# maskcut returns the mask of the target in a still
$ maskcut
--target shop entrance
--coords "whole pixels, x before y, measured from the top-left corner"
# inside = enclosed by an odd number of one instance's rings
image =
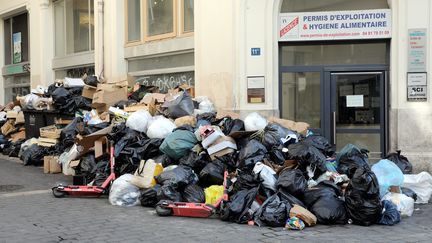
[[[366,43],[321,45],[317,44],[301,45],[284,45],[280,47],[280,64],[280,105],[281,117],[292,120],[309,122],[313,132],[327,137],[336,146],[337,152],[349,142],[369,150],[371,158],[378,159],[384,156],[387,149],[387,77],[388,70],[387,43]],[[289,63],[293,65],[283,65]]]

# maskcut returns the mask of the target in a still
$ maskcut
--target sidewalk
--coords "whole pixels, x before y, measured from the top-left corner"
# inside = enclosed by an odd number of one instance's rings
[[[260,242],[285,242],[289,240],[304,240],[310,242],[332,242],[340,240],[344,242],[388,242],[392,241],[415,242],[423,242],[430,241],[432,229],[432,205],[417,205],[413,216],[409,218],[403,218],[401,223],[395,226],[386,226],[374,225],[370,227],[365,227],[353,225],[336,225],[332,226],[320,225],[300,231],[287,231],[282,228],[263,228],[224,222],[217,219],[196,219],[172,217],[168,219],[157,216],[154,209],[139,207],[123,208],[110,205],[107,198],[66,198],[58,199],[53,197],[49,189],[57,182],[61,181],[70,183],[72,178],[61,175],[43,174],[43,169],[39,167],[24,167],[16,160],[12,160],[6,157],[0,157],[0,185],[21,185],[20,189],[12,191],[0,191],[0,242],[134,242]]]

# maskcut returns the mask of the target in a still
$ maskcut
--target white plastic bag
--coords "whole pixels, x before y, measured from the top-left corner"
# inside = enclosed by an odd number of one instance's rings
[[[380,189],[380,195],[381,199],[384,195],[386,195],[389,190],[390,186],[402,186],[404,180],[404,176],[402,172],[398,166],[393,162],[386,159],[382,159],[384,160],[381,160],[377,163],[373,165],[371,169],[375,174],[378,180],[379,185]]]
[[[244,118],[245,130],[247,131],[251,131],[262,130],[267,126],[268,122],[266,119],[256,112],[253,112],[246,116],[245,120]]]
[[[121,206],[137,206],[140,202],[139,198],[140,196],[140,192],[139,188],[128,182],[132,180],[133,176],[132,174],[124,174],[114,181],[111,187],[109,195],[109,201],[112,205]]]
[[[423,204],[428,203],[431,197],[432,193],[432,176],[427,172],[422,172],[416,175],[411,175],[405,174],[404,177],[404,182],[402,187],[410,189],[414,191],[417,195],[417,199],[416,203]]]
[[[64,87],[70,88],[75,87],[83,87],[85,85],[84,81],[80,78],[71,78],[65,77],[64,82]]]
[[[254,174],[259,175],[260,179],[264,182],[262,182],[264,187],[268,189],[272,189],[274,193],[276,190],[276,184],[277,180],[275,176],[277,174],[276,173],[273,169],[266,165],[260,162],[257,162],[254,167],[253,170]]]
[[[405,195],[401,193],[395,193],[389,192],[384,196],[382,200],[388,200],[395,204],[396,205],[398,210],[401,214],[401,216],[412,216],[414,209],[414,199]]]
[[[126,122],[126,126],[136,131],[146,133],[148,128],[148,124],[152,117],[148,111],[146,110],[140,110],[131,114],[128,118]]]
[[[151,122],[147,130],[147,136],[150,138],[166,138],[171,132],[172,134],[172,130],[176,128],[176,125],[170,120],[162,116],[156,116]]]
[[[70,167],[70,162],[73,160],[77,159],[80,154],[80,150],[79,152],[78,147],[75,143],[69,150],[62,153],[59,158],[59,162],[62,166],[63,172],[63,174],[68,175],[73,175],[75,174],[75,170],[74,169]]]
[[[200,112],[201,112],[205,113],[210,112],[210,113],[215,112],[215,108],[213,103],[209,100],[209,98],[204,96],[200,96],[195,99],[196,100],[199,102],[199,108]]]

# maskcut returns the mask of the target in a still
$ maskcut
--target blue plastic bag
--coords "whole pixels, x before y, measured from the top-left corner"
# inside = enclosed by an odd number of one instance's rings
[[[378,180],[380,191],[380,198],[384,197],[385,194],[389,192],[389,187],[392,186],[402,186],[404,180],[404,176],[402,172],[398,166],[391,161],[387,160],[388,159],[385,159],[381,160],[372,166],[372,170],[375,174]]]
[[[390,201],[386,200],[383,200],[382,203],[383,207],[383,211],[381,216],[379,220],[378,219],[378,224],[391,226],[396,224],[400,222],[401,218],[401,216],[397,208],[397,206]]]

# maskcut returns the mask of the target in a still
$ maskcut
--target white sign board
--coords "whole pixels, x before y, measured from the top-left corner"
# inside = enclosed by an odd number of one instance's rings
[[[278,35],[279,41],[298,41],[321,40],[334,40],[357,39],[372,39],[391,38],[391,11],[388,9],[375,9],[373,10],[322,12],[285,13],[279,14],[279,30]]]
[[[265,88],[265,78],[263,77],[248,77],[247,80],[247,88],[250,89],[256,89]]]
[[[346,107],[364,107],[364,96],[362,95],[347,95],[346,98]]]
[[[407,76],[407,82],[408,86],[419,85],[427,85],[427,74],[425,73],[408,73]]]
[[[408,38],[409,38],[408,43],[408,72],[426,72],[426,56],[427,52],[426,48],[427,44],[427,29],[409,29]]]

